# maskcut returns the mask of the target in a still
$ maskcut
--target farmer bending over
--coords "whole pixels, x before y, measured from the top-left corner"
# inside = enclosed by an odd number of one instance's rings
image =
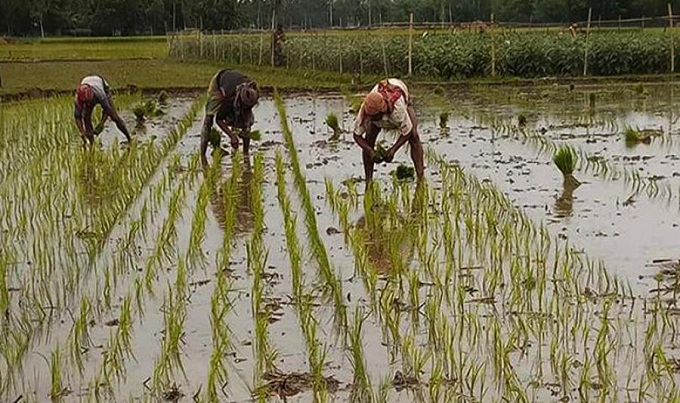
[[[354,133],[354,140],[363,150],[362,154],[366,180],[367,184],[372,181],[374,163],[391,162],[399,149],[408,142],[418,180],[422,180],[424,172],[423,151],[417,128],[417,121],[414,110],[410,103],[408,89],[402,81],[397,79],[387,79],[378,83],[366,97],[358,113]],[[399,136],[394,144],[388,149],[383,157],[376,154],[374,149],[377,137],[381,130],[398,130]]]
[[[109,117],[114,121],[117,127],[125,136],[129,143],[131,139],[130,134],[124,122],[115,109],[112,99],[112,94],[108,84],[100,75],[93,75],[83,78],[76,90],[74,118],[84,144],[92,144],[94,140],[94,136],[99,134],[104,124]],[[96,132],[92,124],[92,115],[94,108],[98,103],[102,108],[102,116]]]
[[[243,153],[248,156],[250,139],[249,135],[250,129],[254,122],[254,117],[252,109],[258,102],[259,94],[256,83],[248,77],[235,71],[220,70],[211,80],[208,91],[208,100],[206,106],[206,113],[202,128],[200,149],[202,164],[207,164],[206,152],[210,133],[214,119],[220,129],[230,137],[232,149],[237,150],[239,146],[239,138],[233,133],[233,128],[241,129],[239,134],[243,141]]]

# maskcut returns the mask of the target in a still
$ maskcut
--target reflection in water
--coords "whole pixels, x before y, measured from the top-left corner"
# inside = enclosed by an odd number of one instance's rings
[[[571,175],[568,175],[564,178],[562,194],[556,199],[554,208],[556,217],[560,218],[571,217],[573,213],[573,192],[582,184]]]
[[[391,208],[385,200],[381,200],[378,196],[373,198],[368,197],[364,200],[367,204],[366,213],[355,222],[356,233],[361,241],[366,246],[368,258],[379,274],[386,275],[400,268],[403,269],[408,267],[413,259],[419,225],[423,223],[420,219],[425,204],[422,196],[427,194],[421,181],[416,191],[416,196],[412,202],[411,211],[406,215]],[[401,267],[396,267],[397,263]]]
[[[250,159],[232,158],[231,176],[224,171],[220,171],[220,177],[215,179],[211,187],[210,200],[211,209],[216,218],[221,229],[225,230],[227,215],[227,203],[233,202],[236,210],[236,221],[234,225],[234,234],[237,235],[245,234],[252,230],[254,223],[254,216],[252,211],[251,194],[251,185],[252,172]],[[236,188],[234,200],[228,201],[225,196],[225,190],[228,189],[229,183],[235,184]]]

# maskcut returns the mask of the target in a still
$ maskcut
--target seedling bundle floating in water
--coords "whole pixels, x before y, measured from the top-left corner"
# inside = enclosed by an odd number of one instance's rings
[[[662,136],[662,130],[648,129],[641,130],[638,128],[634,129],[631,127],[627,127],[624,134],[625,143],[627,147],[632,147],[640,143],[646,144],[650,144],[653,137]]]
[[[562,146],[556,153],[553,158],[553,161],[564,177],[564,188],[568,187],[574,189],[582,184],[573,176],[573,172],[576,166],[578,158],[575,150],[569,146]]]
[[[333,130],[333,134],[330,139],[333,140],[337,140],[342,132],[341,128],[340,128],[338,119],[336,115],[332,112],[330,112],[326,118],[325,123]]]

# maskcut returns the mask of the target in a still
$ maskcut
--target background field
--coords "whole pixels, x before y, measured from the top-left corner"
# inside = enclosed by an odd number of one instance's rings
[[[412,164],[406,151],[399,152],[393,163],[376,166],[376,185],[367,191],[362,181],[361,156],[350,134],[361,92],[379,76],[295,68],[225,64],[248,72],[263,85],[282,89],[264,93],[254,113],[262,139],[253,143],[251,156],[213,151],[210,166],[202,170],[198,157],[205,84],[221,63],[149,56],[160,49],[160,40],[132,42],[144,59],[115,59],[120,43],[102,41],[101,60],[83,61],[80,41],[0,46],[38,46],[33,54],[56,55],[50,47],[73,46],[65,60],[36,61],[22,49],[24,59],[1,63],[4,96],[32,98],[0,103],[0,381],[0,399],[13,402],[72,401],[354,401],[359,402],[468,401],[603,401],[607,402],[680,401],[677,298],[680,269],[677,242],[680,237],[680,148],[677,106],[678,87],[673,77],[654,76],[658,82],[561,80],[444,83],[409,81],[428,162],[424,184],[395,178],[397,166]],[[73,122],[72,92],[82,73],[102,72],[118,90],[115,103],[135,136],[132,145],[120,145],[121,135],[110,121],[91,150],[83,151]],[[578,188],[568,188],[551,159],[561,146],[573,147]],[[132,110],[139,102],[159,99],[160,88],[176,89],[158,116],[137,123]],[[649,143],[625,141],[629,130],[654,133]],[[332,112],[343,130],[335,140],[325,121]],[[41,98],[46,89],[65,93]]]

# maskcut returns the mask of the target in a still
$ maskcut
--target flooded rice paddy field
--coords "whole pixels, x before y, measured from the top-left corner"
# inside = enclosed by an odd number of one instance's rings
[[[392,164],[377,165],[373,189],[364,188],[360,153],[352,140],[352,101],[339,95],[302,94],[263,98],[255,111],[262,139],[252,144],[251,156],[213,154],[210,167],[203,171],[198,160],[203,99],[172,98],[162,115],[137,128],[133,145],[119,145],[122,135],[109,123],[92,151],[83,152],[73,126],[70,98],[6,104],[1,110],[0,237],[0,389],[2,400],[15,401],[382,401],[676,401],[680,356],[677,352],[677,288],[680,191],[674,85],[615,87],[484,88],[457,92],[416,90],[414,99],[426,152],[426,183],[397,180],[393,174],[399,164],[411,165],[407,150],[400,151]],[[562,175],[551,161],[556,147],[566,144],[573,146],[579,157],[574,175],[583,184],[571,192],[563,190]],[[623,134],[627,127],[656,130],[649,144],[626,145]],[[329,112],[337,114],[346,133],[335,141],[324,122]],[[127,122],[135,126],[131,109],[140,96],[127,96],[116,100]]]

